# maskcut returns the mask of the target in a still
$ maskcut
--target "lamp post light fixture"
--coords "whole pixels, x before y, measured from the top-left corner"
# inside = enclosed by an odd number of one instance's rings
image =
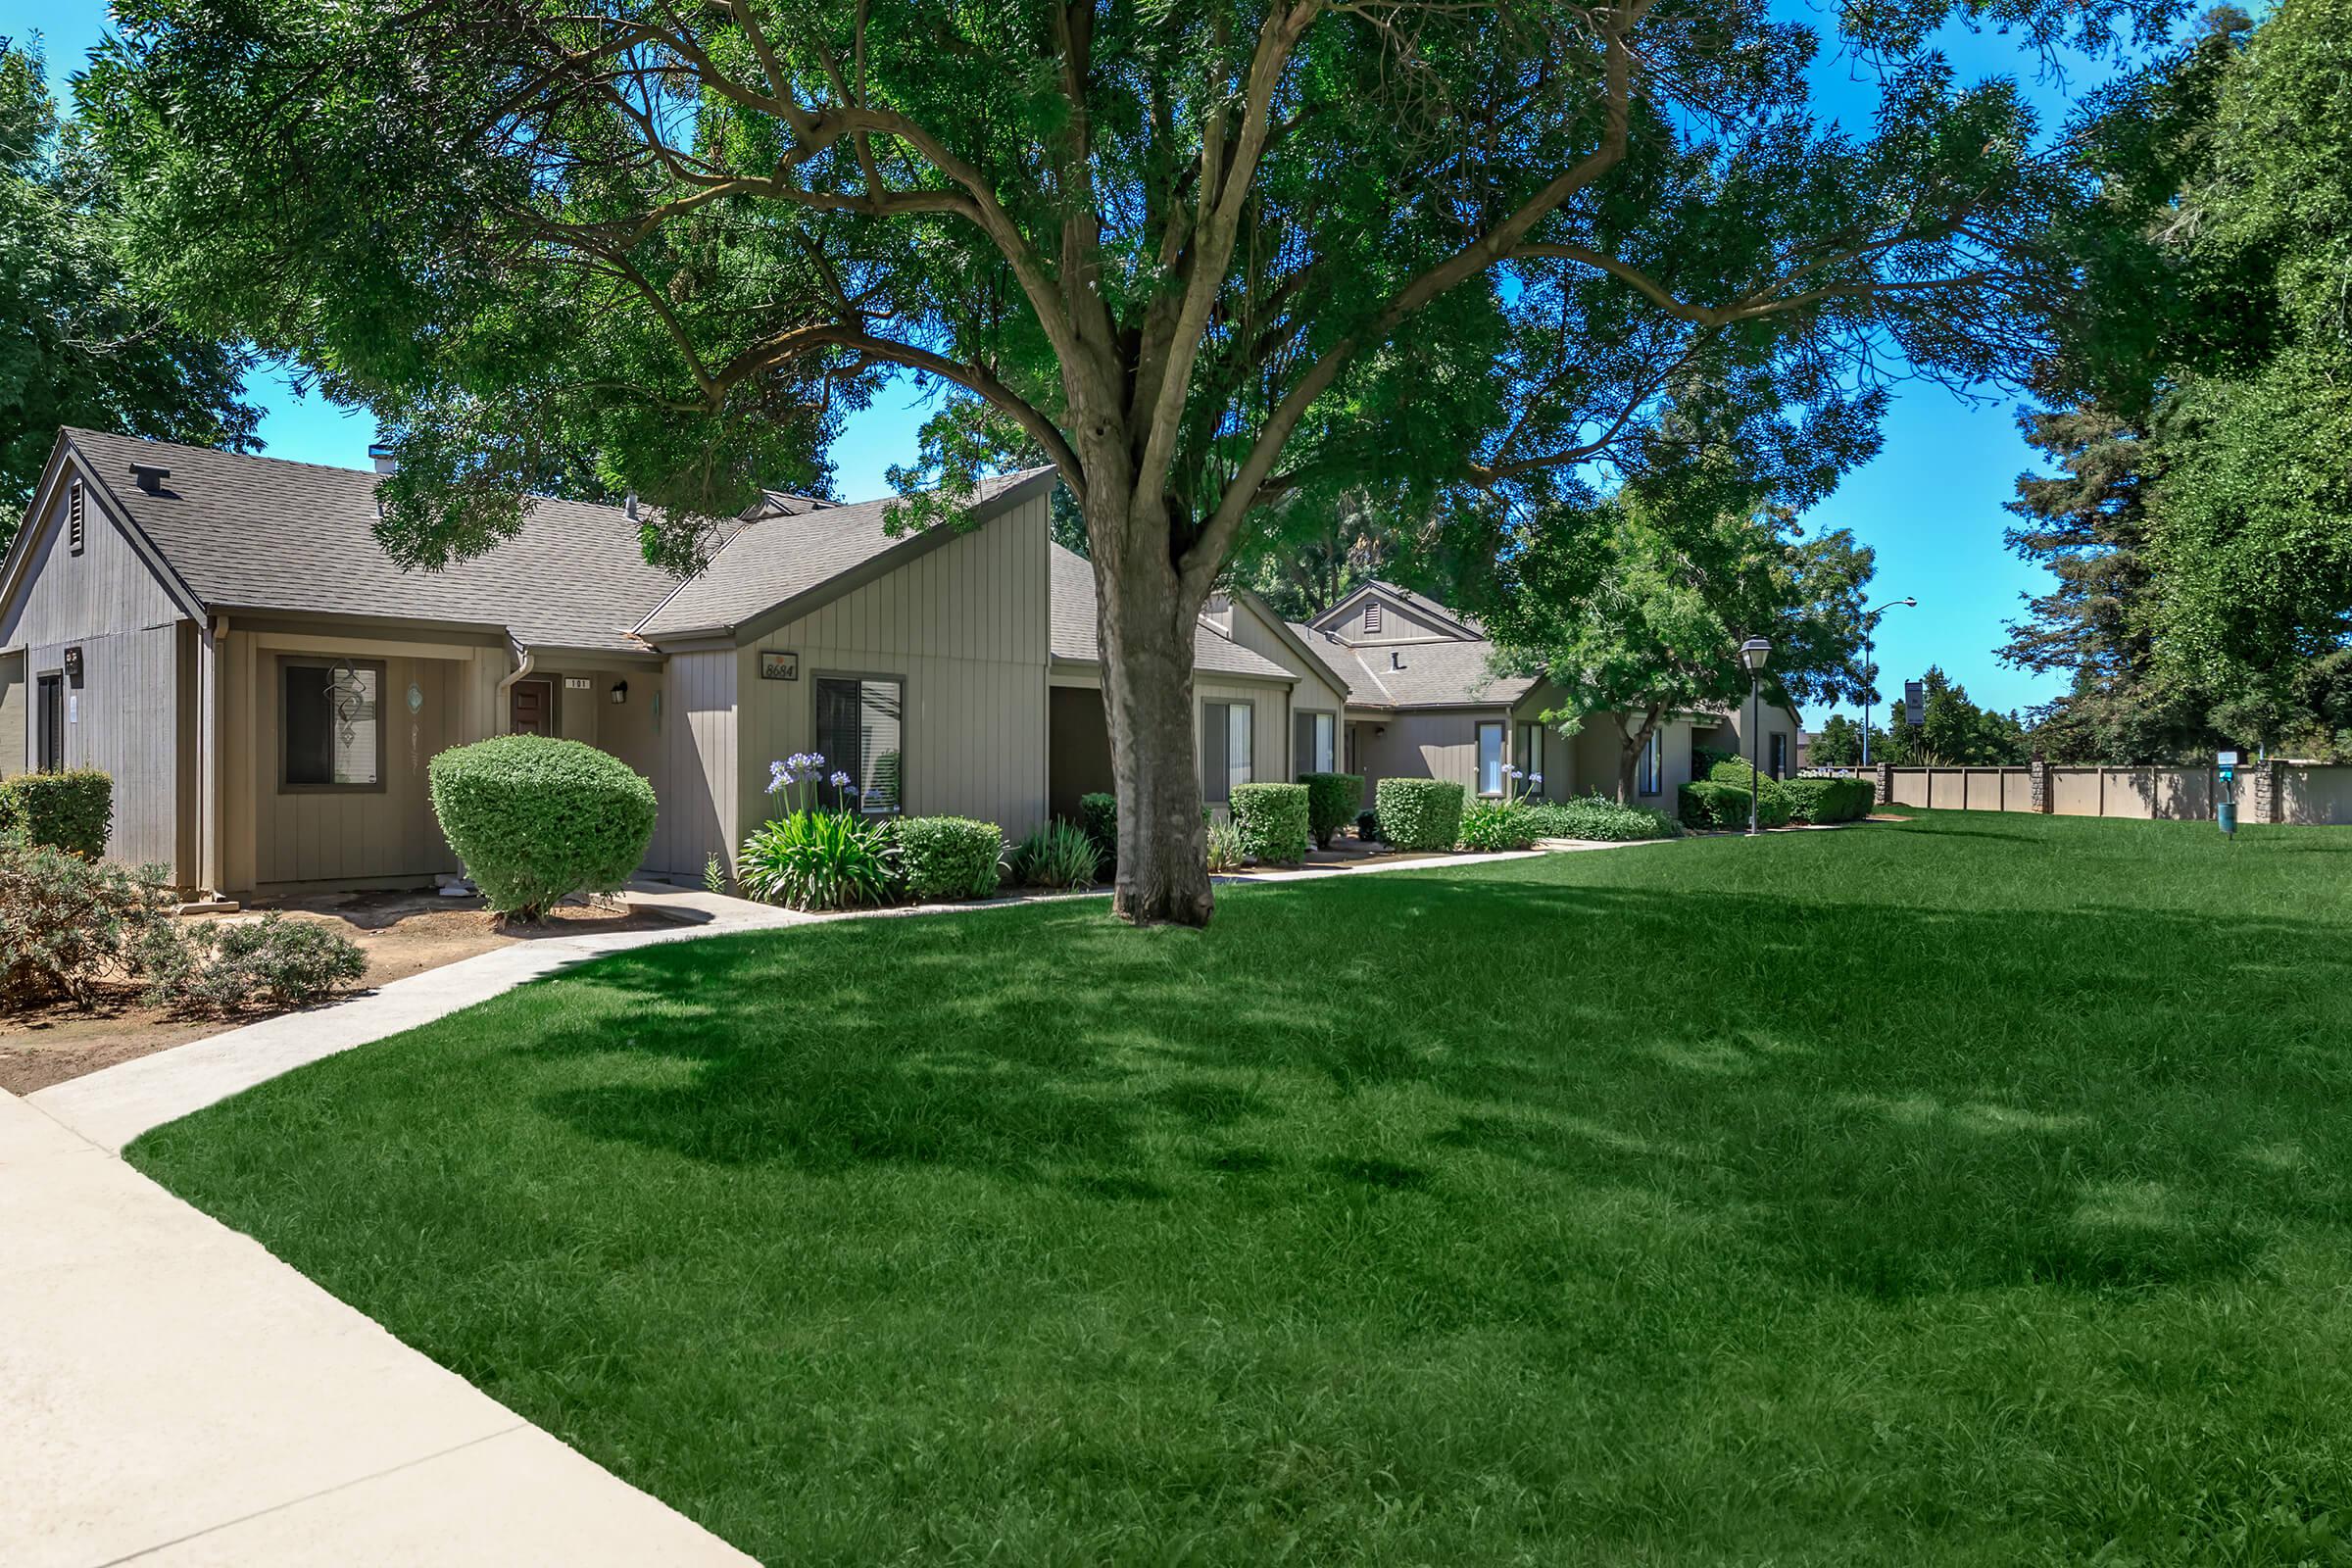
[[[1750,732],[1749,739],[1751,770],[1750,787],[1751,806],[1748,835],[1753,836],[1759,832],[1758,809],[1761,783],[1759,761],[1760,734],[1760,678],[1769,659],[1770,645],[1766,639],[1752,636],[1741,645],[1739,656],[1751,677]]]
[[[1906,597],[1900,600],[1890,601],[1867,612],[1864,621],[1866,647],[1865,669],[1865,719],[1862,735],[1861,765],[1865,770],[1870,766],[1871,698],[1875,690],[1875,627],[1877,619],[1891,608],[1917,608],[1916,597]]]

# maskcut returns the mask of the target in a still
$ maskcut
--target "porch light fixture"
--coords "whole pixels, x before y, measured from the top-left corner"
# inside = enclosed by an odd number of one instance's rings
[[[1750,750],[1750,821],[1747,835],[1754,836],[1759,832],[1758,809],[1761,778],[1758,764],[1760,742],[1760,677],[1769,660],[1770,648],[1769,640],[1751,636],[1740,648],[1740,661],[1751,676]]]
[[[616,706],[624,705],[627,699],[628,691],[628,683],[624,680],[616,682],[612,686],[610,696],[612,703]]]

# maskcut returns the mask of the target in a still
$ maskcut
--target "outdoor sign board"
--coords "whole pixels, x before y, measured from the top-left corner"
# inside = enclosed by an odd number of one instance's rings
[[[1905,681],[1905,706],[1907,726],[1916,728],[1924,723],[1924,686],[1919,680]]]

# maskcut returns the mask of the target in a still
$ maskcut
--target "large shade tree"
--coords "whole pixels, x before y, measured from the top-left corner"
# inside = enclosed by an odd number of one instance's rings
[[[118,181],[75,124],[60,118],[38,48],[0,37],[0,548],[12,537],[63,425],[87,426],[148,438],[243,450],[253,445],[259,412],[241,400],[244,356],[234,345],[178,330],[160,302],[144,295],[122,266]]]
[[[2013,82],[1960,85],[1927,39],[1955,15],[2101,48],[2120,18],[2151,23],[2167,0],[1847,0],[1828,12],[1883,91],[1873,132],[1853,135],[1813,116],[1806,81],[1820,39],[1757,0],[121,0],[122,44],[93,83],[119,156],[138,163],[147,260],[195,318],[299,357],[334,394],[371,404],[402,458],[383,531],[395,555],[427,564],[486,545],[516,526],[523,489],[579,470],[661,503],[649,547],[683,560],[760,479],[817,475],[821,446],[887,368],[909,368],[943,389],[903,520],[949,525],[976,468],[1030,457],[1056,464],[1083,519],[1096,584],[1120,830],[1116,906],[1132,919],[1204,921],[1210,908],[1192,724],[1193,625],[1251,519],[1285,497],[1357,485],[1477,489],[1531,510],[1590,480],[1590,464],[1643,427],[1675,373],[1766,377],[1801,404],[1834,404],[1887,357],[1961,378],[1990,373],[2016,353],[2007,306],[2041,285],[2020,246],[2056,196]]]

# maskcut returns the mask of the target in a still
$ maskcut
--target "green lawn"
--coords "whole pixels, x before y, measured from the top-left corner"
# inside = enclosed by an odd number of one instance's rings
[[[1093,901],[675,945],[614,958],[295,1074],[142,1139],[133,1161],[591,1456],[768,1561],[1213,1562],[1709,1562],[2340,1561],[2326,1515],[2352,1506],[2352,831],[2249,829],[1940,813],[1852,831],[1699,840],[1471,868],[1225,892],[1211,932],[1126,932]]]

